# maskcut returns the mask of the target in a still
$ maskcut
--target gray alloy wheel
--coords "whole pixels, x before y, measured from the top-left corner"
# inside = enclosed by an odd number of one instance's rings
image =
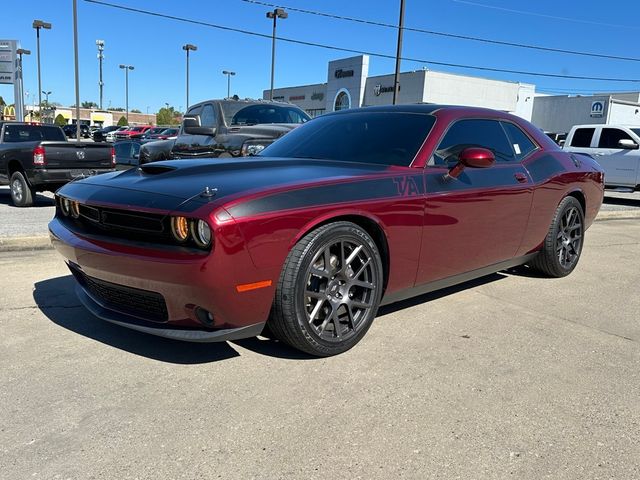
[[[321,227],[307,235],[293,248],[288,257],[277,288],[272,315],[269,322],[270,329],[277,338],[296,348],[316,356],[329,356],[343,352],[354,346],[365,334],[375,318],[382,293],[383,281],[382,261],[376,244],[364,230],[351,222],[336,222]]]
[[[557,209],[541,250],[530,264],[531,267],[551,277],[564,277],[573,271],[579,261],[584,241],[584,215],[582,207],[576,198],[570,196],[563,199]]]
[[[33,205],[33,198],[35,195],[33,191],[27,182],[22,172],[15,172],[11,175],[10,182],[10,192],[13,204],[18,207],[25,207]]]

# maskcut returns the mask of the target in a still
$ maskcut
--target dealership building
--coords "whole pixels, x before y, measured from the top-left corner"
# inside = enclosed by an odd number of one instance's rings
[[[514,114],[531,121],[535,92],[535,85],[517,82],[511,82],[440,72],[424,69],[400,73],[400,89],[397,103],[404,104],[424,103],[486,107]],[[274,100],[286,101],[297,105],[313,116],[343,109],[391,104],[393,96],[394,74],[369,76],[369,55],[362,55],[329,62],[328,67],[327,81],[323,83],[274,89]],[[269,89],[263,92],[263,99],[269,99]]]
[[[584,124],[618,124],[634,126],[640,126],[640,92],[628,92],[626,93],[617,93],[581,96],[554,95],[550,96],[540,96],[536,97],[533,108],[532,121],[538,127],[549,133],[562,134],[569,132],[572,126]]]

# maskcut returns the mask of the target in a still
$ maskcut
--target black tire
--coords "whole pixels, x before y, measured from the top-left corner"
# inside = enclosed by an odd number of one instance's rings
[[[532,268],[551,277],[558,278],[566,276],[574,270],[579,260],[584,242],[584,213],[581,205],[576,198],[570,196],[563,199],[557,208],[550,227],[541,249],[537,255],[529,264]]]
[[[350,222],[340,221],[321,226],[308,234],[298,242],[288,255],[277,286],[274,303],[268,325],[275,337],[295,348],[315,356],[325,357],[341,353],[351,348],[360,341],[370,327],[376,315],[382,293],[383,283],[383,268],[379,251],[374,241],[362,228]]]
[[[12,203],[17,207],[28,207],[33,205],[33,200],[35,196],[35,193],[27,181],[23,173],[18,170],[11,175],[10,182],[10,188]]]

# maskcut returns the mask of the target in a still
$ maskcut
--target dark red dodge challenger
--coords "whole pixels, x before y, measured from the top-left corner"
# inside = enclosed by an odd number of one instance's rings
[[[329,356],[349,349],[367,333],[379,306],[522,264],[557,278],[571,273],[580,258],[585,232],[599,211],[603,197],[603,171],[590,157],[563,152],[543,133],[519,117],[486,109],[428,105],[407,105],[348,110],[319,117],[292,131],[255,157],[235,159],[181,160],[152,163],[124,172],[109,173],[72,182],[56,192],[56,215],[49,225],[51,237],[78,282],[78,295],[88,310],[100,318],[133,329],[175,339],[199,342],[223,341],[259,335],[266,326],[275,337],[312,355]]]

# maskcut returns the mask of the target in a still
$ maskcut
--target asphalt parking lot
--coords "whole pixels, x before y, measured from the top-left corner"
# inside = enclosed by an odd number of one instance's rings
[[[101,322],[82,308],[73,294],[73,281],[55,251],[0,252],[0,273],[4,279],[0,318],[0,478],[107,479],[213,478],[262,479],[390,479],[394,478],[493,479],[640,479],[640,297],[639,292],[640,222],[632,220],[597,222],[588,232],[582,261],[571,277],[555,280],[539,278],[524,271],[498,273],[466,285],[384,308],[361,344],[345,354],[327,359],[311,359],[273,341],[261,338],[221,344],[193,345],[153,337]]]

